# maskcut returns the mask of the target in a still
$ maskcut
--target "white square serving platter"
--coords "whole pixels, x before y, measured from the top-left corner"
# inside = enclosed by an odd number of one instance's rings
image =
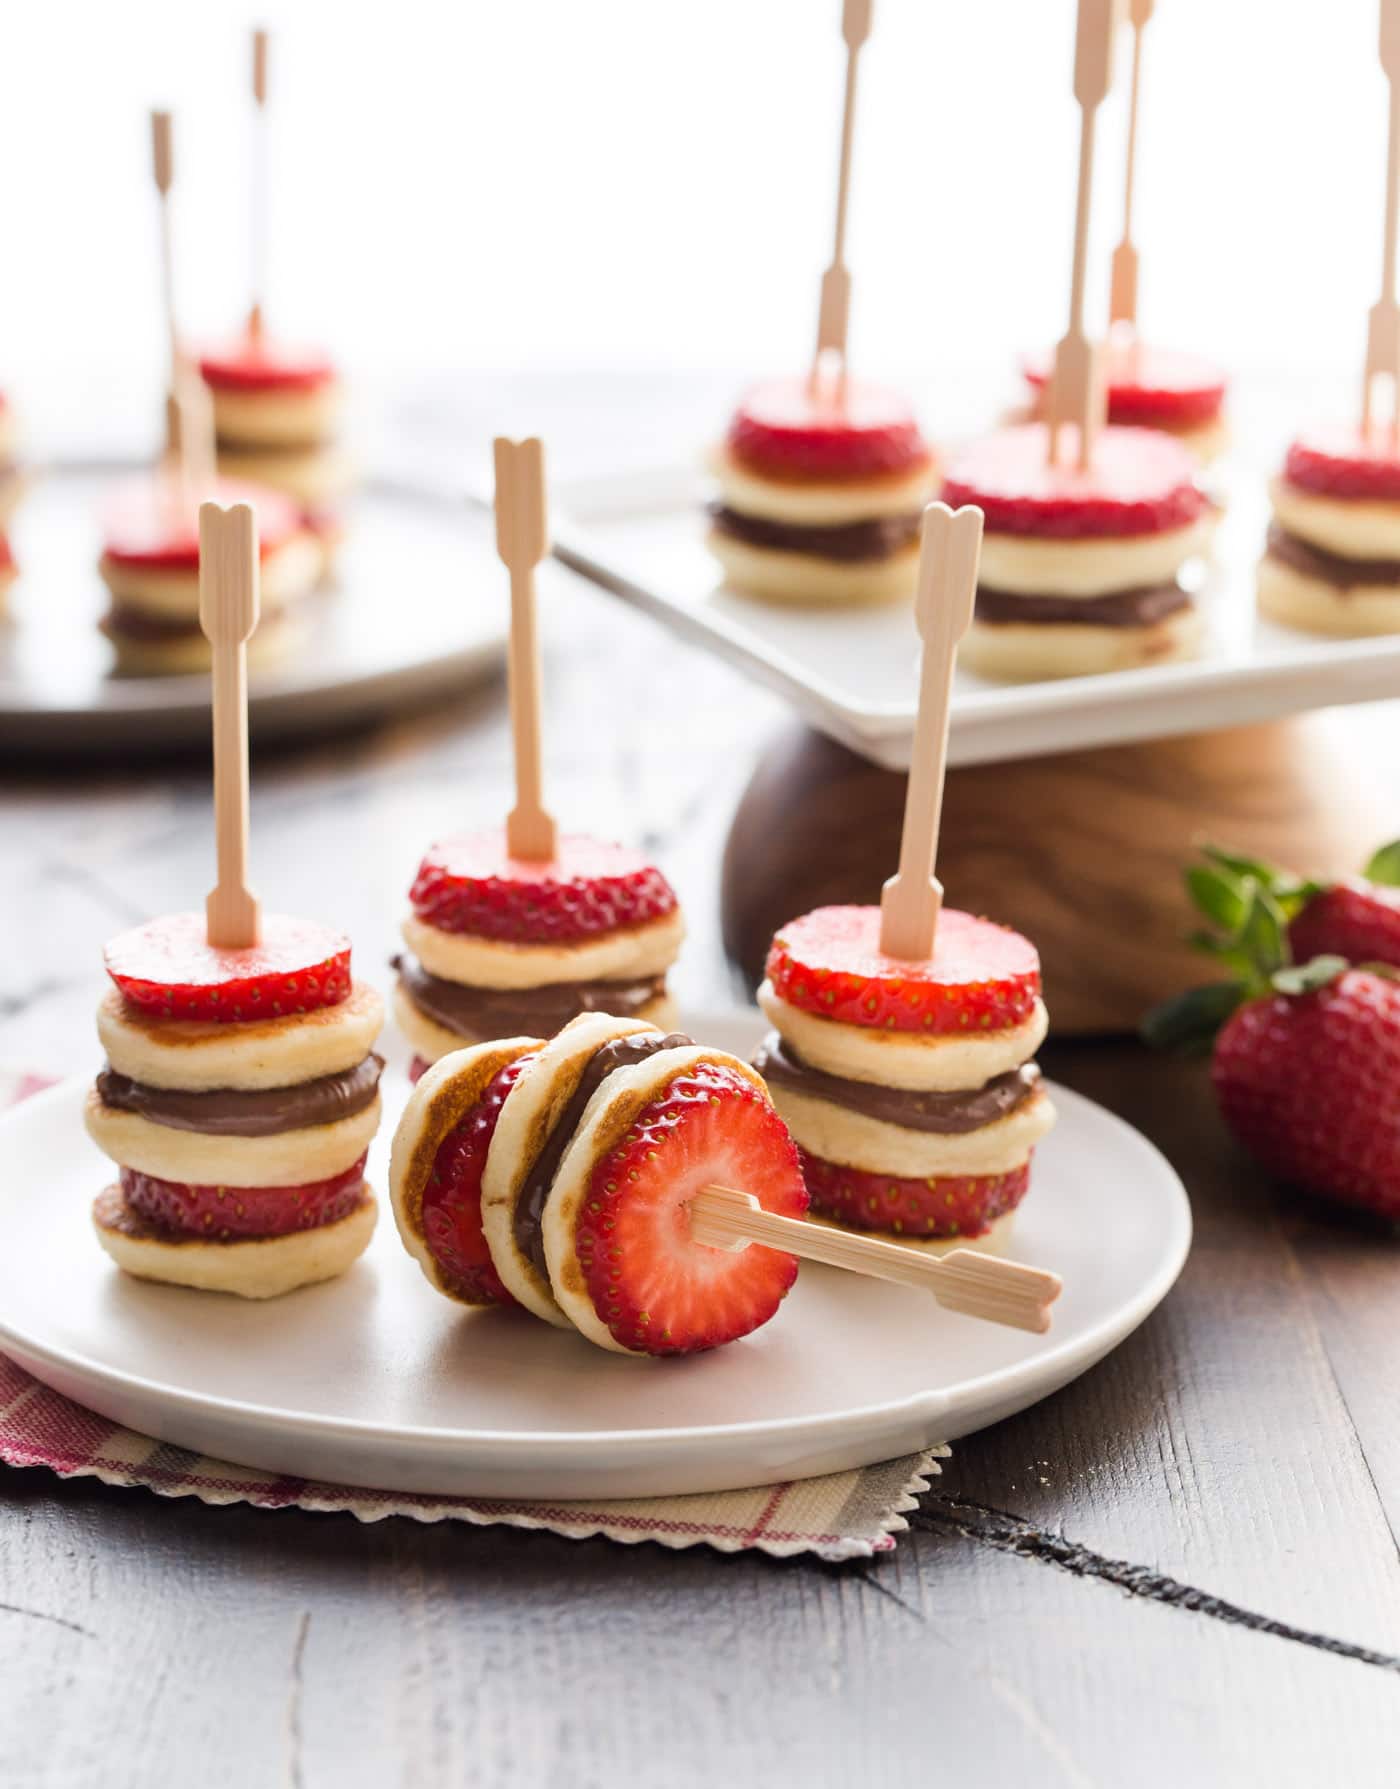
[[[1196,593],[1206,619],[1206,643],[1197,661],[1055,681],[998,684],[959,669],[955,680],[949,763],[968,765],[1217,729],[1400,694],[1400,635],[1354,640],[1321,640],[1256,619],[1253,575],[1268,525],[1266,483],[1274,455],[1243,443],[1209,477],[1227,502],[1210,561],[1201,565]],[[811,724],[885,767],[907,769],[912,748],[919,650],[910,604],[873,610],[792,608],[763,604],[724,587],[704,547],[706,482],[701,470],[679,467],[571,483],[557,492],[553,550],[570,567],[784,695]]]

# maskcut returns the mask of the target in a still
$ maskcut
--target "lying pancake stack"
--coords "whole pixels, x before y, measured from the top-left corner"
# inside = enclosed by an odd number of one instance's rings
[[[376,1203],[364,1179],[365,1157],[380,1120],[378,1081],[384,1062],[371,1051],[382,1022],[382,1003],[373,989],[351,980],[349,940],[324,928],[274,915],[263,920],[262,943],[244,951],[210,947],[202,914],[163,918],[112,939],[104,955],[113,986],[98,1007],[98,1029],[108,1060],[86,1102],[87,1129],[101,1150],[120,1166],[120,1180],[100,1194],[93,1209],[98,1240],[121,1268],[139,1277],[261,1299],[340,1274],[362,1253],[375,1226]]]
[[[688,1202],[712,1184],[736,1187],[781,1216],[801,1216],[807,1204],[792,1140],[753,1070],[730,1055],[636,1021],[586,1013],[548,1042],[522,1037],[474,1046],[445,1058],[423,1075],[396,1130],[391,1161],[392,1200],[401,1238],[435,1288],[461,1303],[514,1305],[611,1351],[647,1355],[689,1354],[734,1341],[770,1320],[796,1278],[797,1259],[784,1251],[756,1245],[735,1251],[698,1244],[691,1236]]]

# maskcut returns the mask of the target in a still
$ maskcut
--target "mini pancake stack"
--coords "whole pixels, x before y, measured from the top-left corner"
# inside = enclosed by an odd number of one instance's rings
[[[364,1175],[366,1153],[379,1123],[381,1058],[371,1052],[382,1023],[382,1001],[372,988],[351,980],[349,940],[326,929],[276,915],[264,918],[261,944],[248,950],[216,949],[207,943],[203,915],[185,914],[163,918],[112,939],[104,955],[113,986],[98,1006],[98,1029],[108,1060],[88,1098],[85,1123],[97,1146],[120,1166],[120,1180],[99,1195],[92,1211],[99,1241],[121,1268],[138,1277],[254,1298],[270,1297],[344,1272],[366,1247],[378,1212]]]
[[[744,398],[712,463],[720,494],[711,511],[709,545],[731,587],[768,601],[797,604],[877,604],[911,596],[917,567],[921,511],[938,483],[934,458],[909,407],[895,395],[869,385],[791,380],[759,385]]]
[[[210,651],[199,621],[199,542],[197,512],[183,501],[176,481],[162,477],[118,491],[104,523],[104,546],[98,570],[111,595],[111,606],[99,625],[115,649],[117,670],[123,674],[156,675],[196,672],[210,668]],[[262,619],[247,648],[250,664],[275,663],[296,645],[296,605],[313,587],[320,571],[320,549],[303,528],[299,510],[284,498],[269,490],[220,485],[212,495],[221,503],[248,502],[256,509],[259,524]]]
[[[777,932],[758,1001],[774,1028],[754,1060],[798,1146],[813,1213],[840,1226],[939,1253],[963,1243],[997,1252],[1004,1247],[1015,1210],[1027,1191],[1032,1150],[1053,1124],[1054,1113],[1032,1058],[1047,1032],[1037,953],[1027,939],[1009,929],[950,908],[940,913],[932,959],[913,963],[884,955],[880,948],[880,911],[872,906],[817,908]]]
[[[797,1218],[807,1207],[796,1151],[757,1074],[736,1058],[640,1022],[594,1013],[577,1017],[549,1043],[528,1036],[477,1045],[442,1059],[421,1078],[396,1132],[391,1159],[392,1198],[400,1235],[434,1287],[467,1305],[517,1305],[608,1350],[641,1355],[686,1355],[737,1340],[770,1320],[796,1278],[798,1260],[786,1252],[756,1245],[735,1252],[696,1243],[691,1236],[687,1202],[713,1183],[746,1190],[766,1211]]]
[[[401,927],[408,954],[396,958],[395,1016],[417,1054],[414,1072],[465,1045],[515,1035],[551,1036],[580,1012],[607,1012],[664,1025],[673,1022],[665,975],[680,949],[685,930],[677,896],[661,872],[638,852],[583,836],[561,836],[552,862],[511,859],[502,830],[437,843],[424,857],[410,892],[411,912]]]
[[[1111,425],[1159,430],[1174,439],[1203,464],[1217,458],[1230,443],[1224,412],[1227,383],[1225,371],[1202,357],[1147,346],[1130,330],[1112,333],[1105,347],[1105,373],[1107,384],[1107,420]],[[1046,354],[1026,358],[1022,369],[1032,392],[1031,418],[1042,417],[1052,358]]]
[[[1272,620],[1313,633],[1340,636],[1361,636],[1400,632],[1400,449],[1394,435],[1382,427],[1366,435],[1351,426],[1321,427],[1301,435],[1289,446],[1282,473],[1270,486],[1273,517],[1257,581],[1258,610]]]
[[[948,469],[943,496],[949,506],[977,505],[985,516],[974,620],[959,653],[964,666],[988,676],[1013,679],[1053,678],[1143,666],[1195,656],[1202,632],[1198,611],[1179,575],[1187,562],[1208,547],[1212,509],[1196,478],[1196,463],[1182,446],[1161,433],[1135,428],[1105,428],[1097,437],[1092,468],[1080,473],[1071,460],[1050,465],[1046,427],[1037,423],[1000,431],[969,446]]]
[[[329,570],[344,533],[343,505],[354,484],[354,468],[338,438],[343,405],[342,386],[333,363],[322,354],[274,345],[263,336],[248,335],[224,350],[205,352],[200,361],[200,372],[211,395],[219,471],[226,477],[267,487],[282,493],[300,508],[303,525],[321,546],[324,570]]]

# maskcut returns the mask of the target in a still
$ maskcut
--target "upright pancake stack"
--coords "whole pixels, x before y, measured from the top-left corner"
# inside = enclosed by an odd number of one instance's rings
[[[874,604],[908,597],[913,591],[921,511],[938,481],[934,458],[909,407],[893,393],[847,381],[832,389],[795,379],[758,386],[741,402],[713,464],[720,499],[712,506],[709,546],[733,588],[770,601],[801,604]]]
[[[481,1044],[447,1057],[423,1074],[395,1134],[391,1164],[392,1195],[400,1236],[435,1288],[463,1304],[515,1305],[612,1351],[649,1355],[690,1354],[738,1339],[771,1319],[796,1277],[797,1260],[786,1252],[755,1245],[736,1251],[699,1244],[691,1237],[688,1202],[712,1184],[737,1187],[780,1216],[801,1217],[807,1205],[793,1143],[754,1071],[731,1056],[637,1021],[586,1013],[548,1042],[526,1037]]]
[[[205,353],[199,367],[211,395],[220,474],[278,490],[299,507],[304,527],[321,547],[324,569],[329,569],[344,533],[343,504],[354,483],[353,465],[339,438],[343,405],[342,386],[332,361],[319,353],[288,350],[261,337],[245,337],[226,350]]]
[[[1179,574],[1209,544],[1210,512],[1191,453],[1166,435],[1138,428],[1105,428],[1096,439],[1092,467],[1081,473],[1070,456],[1052,465],[1045,425],[1031,424],[999,432],[967,447],[949,467],[942,496],[950,506],[977,505],[985,516],[974,620],[959,652],[962,664],[987,676],[1026,679],[1076,675],[1155,664],[1195,655],[1202,632],[1198,611]]]
[[[1270,486],[1273,518],[1257,584],[1259,610],[1270,619],[1314,633],[1343,637],[1400,632],[1400,451],[1394,434],[1384,427],[1367,434],[1341,426],[1309,430],[1290,445],[1282,473]]]
[[[210,650],[199,620],[199,522],[174,481],[162,477],[119,491],[105,519],[103,551],[98,570],[111,595],[111,605],[100,625],[115,649],[117,670],[125,674],[156,675],[196,672],[210,667]],[[262,617],[247,647],[251,664],[267,664],[284,656],[296,642],[297,602],[309,593],[319,575],[320,550],[304,530],[297,508],[272,491],[223,485],[212,494],[219,502],[248,502],[256,509],[259,527]]]
[[[879,908],[850,906],[816,909],[777,932],[758,1001],[774,1028],[754,1061],[798,1145],[813,1213],[848,1228],[940,1252],[963,1242],[997,1250],[1004,1245],[1012,1214],[1028,1190],[1031,1152],[1055,1117],[1032,1058],[1047,1032],[1037,952],[1021,934],[953,909],[940,913],[933,958],[912,963],[881,953]]]
[[[659,869],[637,851],[581,836],[560,836],[554,861],[542,863],[511,858],[500,830],[442,842],[426,853],[410,892],[411,912],[401,927],[408,954],[396,958],[395,1016],[418,1056],[418,1069],[465,1045],[516,1035],[551,1036],[579,1013],[600,1011],[665,1025],[673,1019],[665,977],[683,942],[684,926],[676,894]]]
[[[374,1228],[377,1205],[364,1179],[365,1156],[378,1125],[381,1058],[371,1052],[382,1022],[382,1003],[373,989],[351,980],[349,940],[316,926],[274,915],[265,918],[259,947],[222,951],[207,945],[203,915],[185,914],[158,920],[112,939],[104,955],[113,984],[98,1008],[98,1030],[109,1060],[88,1098],[86,1120],[92,1139],[120,1168],[120,1180],[97,1197],[93,1212],[99,1241],[121,1268],[140,1277],[263,1299],[343,1272],[363,1250]]]

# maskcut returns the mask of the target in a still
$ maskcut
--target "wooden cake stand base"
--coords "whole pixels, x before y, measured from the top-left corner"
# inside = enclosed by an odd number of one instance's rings
[[[1202,839],[1323,876],[1357,873],[1377,845],[1400,831],[1400,788],[1378,770],[1392,760],[1398,715],[1389,703],[1196,736],[1088,750],[1012,763],[955,769],[948,774],[937,870],[949,904],[991,916],[1024,931],[1039,947],[1052,1023],[1059,1034],[1132,1031],[1150,1004],[1210,975],[1210,964],[1180,941],[1193,922],[1180,874]],[[757,985],[773,930],[799,912],[827,903],[874,902],[897,861],[906,781],[803,726],[784,731],[765,751],[737,810],[725,852],[721,898],[725,947],[751,987]]]

